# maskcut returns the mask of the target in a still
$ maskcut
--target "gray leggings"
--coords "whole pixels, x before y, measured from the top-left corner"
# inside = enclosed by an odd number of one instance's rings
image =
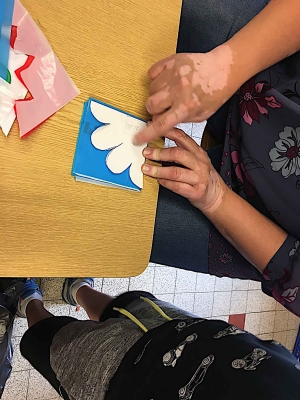
[[[198,210],[191,205],[188,200],[161,187],[159,193],[155,226],[151,257],[151,262],[167,265],[194,271],[208,273],[208,249],[210,226],[209,220]],[[270,0],[183,0],[183,4],[177,48],[177,52],[207,52],[225,42],[248,23],[268,4]],[[215,137],[219,142],[223,142],[226,121],[230,100],[208,121],[214,132]],[[209,155],[216,169],[219,170],[222,151],[222,146],[209,150]]]

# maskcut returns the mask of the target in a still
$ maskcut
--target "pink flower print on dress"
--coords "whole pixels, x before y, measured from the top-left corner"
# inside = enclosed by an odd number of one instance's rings
[[[264,115],[267,117],[269,113],[267,107],[273,108],[282,108],[282,105],[276,100],[274,96],[266,96],[264,93],[272,88],[265,82],[255,84],[255,79],[253,78],[246,82],[240,89],[240,98],[239,102],[240,110],[240,115],[244,120],[247,124],[252,125],[253,121],[259,122],[260,118],[260,114]]]
[[[255,192],[254,187],[254,185],[247,171],[246,170],[243,162],[240,162],[240,157],[239,152],[235,150],[231,153],[231,157],[234,165],[236,175],[240,182],[244,183],[244,190],[247,196],[254,196]]]

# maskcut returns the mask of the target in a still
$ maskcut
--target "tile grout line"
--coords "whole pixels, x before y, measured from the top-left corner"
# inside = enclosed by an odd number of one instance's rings
[[[28,370],[27,386],[26,397],[27,400],[30,400],[28,396],[29,396],[29,386],[30,382],[29,384],[30,378],[30,370]]]

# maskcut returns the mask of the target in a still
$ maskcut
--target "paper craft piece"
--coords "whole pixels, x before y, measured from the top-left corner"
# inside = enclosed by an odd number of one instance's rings
[[[132,137],[146,126],[145,122],[133,116],[106,104],[94,99],[90,99],[85,103],[82,117],[74,160],[72,174],[77,181],[90,182],[112,187],[119,187],[132,190],[140,191],[143,187],[143,175],[141,171],[141,167],[144,162],[142,151],[145,145],[135,147],[132,143]]]
[[[11,30],[13,14],[15,0],[0,0],[0,78],[6,80],[7,76],[8,60],[9,57],[10,41]]]
[[[13,39],[13,49],[29,56],[25,69],[20,74],[20,78],[30,93],[31,97],[16,102],[16,112],[20,130],[20,136],[23,137],[31,132],[52,115],[67,104],[79,94],[79,91],[58,59],[47,40],[33,20],[26,9],[22,6],[19,0],[16,0],[15,5],[13,19],[13,26],[17,27],[16,35]]]
[[[12,49],[10,49],[7,80],[5,81],[0,78],[0,126],[2,129],[3,133],[7,136],[15,120],[16,116],[14,108],[16,100],[23,99],[26,97],[27,91],[26,87],[21,83],[16,74],[19,70],[23,68],[26,63],[28,58],[25,54],[19,53]],[[9,97],[4,100],[3,95],[9,92]]]

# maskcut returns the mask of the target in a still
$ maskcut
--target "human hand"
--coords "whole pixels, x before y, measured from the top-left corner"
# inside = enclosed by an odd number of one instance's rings
[[[155,161],[175,162],[179,166],[156,166],[145,164],[141,167],[144,174],[157,179],[161,185],[178,194],[188,199],[192,205],[204,212],[214,212],[220,205],[227,187],[220,176],[214,168],[206,152],[192,139],[181,130],[174,128],[165,134],[166,137],[174,141],[178,145],[176,147],[165,149],[145,147],[143,154],[147,159]]]
[[[231,48],[227,45],[223,45],[208,53],[182,54],[176,54],[170,57],[160,61],[153,65],[149,72],[149,76],[152,81],[149,90],[150,97],[148,99],[146,105],[148,112],[156,117],[153,124],[145,129],[135,136],[134,143],[139,144],[145,143],[160,136],[178,124],[184,122],[201,122],[212,116],[234,93],[239,88],[240,82],[232,77],[233,54]]]

